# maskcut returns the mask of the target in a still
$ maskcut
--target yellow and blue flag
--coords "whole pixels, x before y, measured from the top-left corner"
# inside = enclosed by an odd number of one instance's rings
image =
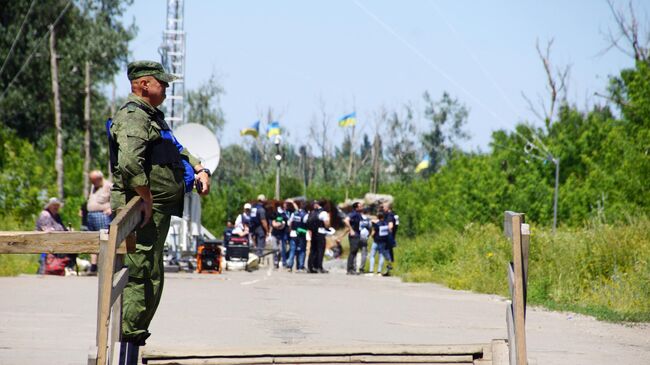
[[[345,127],[352,126],[356,125],[356,112],[352,112],[354,113],[348,114],[339,119],[338,123],[340,127]]]
[[[276,135],[280,135],[281,133],[280,127],[278,121],[272,121],[267,127],[267,136],[270,138]]]
[[[415,173],[418,173],[429,168],[430,164],[430,159],[428,155],[423,158],[423,160],[416,166],[415,171]]]
[[[259,134],[259,128],[260,122],[259,120],[255,122],[249,128],[245,128],[240,131],[240,135],[243,136],[248,135],[257,138]]]

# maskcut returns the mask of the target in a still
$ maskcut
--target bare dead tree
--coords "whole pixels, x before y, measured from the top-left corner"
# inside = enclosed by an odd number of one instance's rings
[[[64,199],[64,175],[63,146],[62,123],[61,117],[60,94],[59,89],[58,66],[56,47],[56,35],[54,27],[50,24],[49,50],[50,48],[50,65],[54,108],[56,144],[55,161],[56,178],[57,186],[57,192],[59,199]]]
[[[84,92],[85,96],[84,101],[84,153],[83,176],[83,192],[85,198],[89,192],[89,174],[91,163],[91,118],[90,114],[91,102],[91,81],[90,76],[91,68],[90,61],[85,61],[85,85]]]
[[[548,106],[544,97],[538,94],[538,103],[537,107],[523,92],[522,95],[528,105],[529,110],[537,117],[545,122],[547,129],[552,125],[558,102],[566,100],[568,82],[571,66],[567,65],[563,67],[558,67],[554,69],[553,65],[550,60],[551,50],[554,41],[552,38],[547,44],[543,52],[540,46],[539,40],[536,41],[536,49],[539,57],[542,62],[547,79],[546,89],[548,93]]]
[[[379,183],[381,170],[381,166],[383,159],[383,145],[380,133],[382,126],[387,124],[389,113],[385,107],[381,107],[377,113],[375,118],[374,129],[375,132],[372,147],[372,171],[369,184],[369,189],[371,193],[377,193],[379,187]]]
[[[640,36],[639,22],[633,4],[629,1],[626,14],[625,10],[616,8],[612,0],[607,0],[607,3],[613,15],[617,28],[615,31],[609,30],[606,37],[610,45],[600,53],[605,53],[614,48],[615,48],[635,59],[637,61],[648,62],[649,58],[650,34],[646,34],[645,37]]]
[[[309,131],[309,137],[317,148],[321,155],[321,167],[324,181],[329,182],[331,177],[330,170],[331,152],[332,148],[328,138],[331,122],[330,117],[327,112],[325,103],[323,99],[320,99],[319,104],[319,111],[320,115],[312,118]]]

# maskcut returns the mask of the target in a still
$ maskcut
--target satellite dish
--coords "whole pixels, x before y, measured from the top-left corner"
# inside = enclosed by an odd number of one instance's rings
[[[203,166],[213,171],[217,168],[220,160],[220,146],[215,134],[206,127],[202,125],[194,123],[188,123],[180,126],[173,131],[174,135],[181,144],[190,151],[192,155],[200,159]]]

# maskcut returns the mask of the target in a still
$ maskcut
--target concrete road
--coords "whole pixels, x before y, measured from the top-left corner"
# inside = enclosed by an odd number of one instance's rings
[[[166,287],[161,306],[152,324],[147,348],[165,350],[211,349],[241,347],[324,346],[378,344],[443,344],[488,343],[491,339],[506,338],[505,301],[502,297],[451,290],[438,285],[401,283],[397,278],[347,276],[335,269],[329,274],[303,274],[261,270],[253,273],[229,272],[222,275],[173,274],[166,277]],[[85,364],[88,348],[94,343],[97,282],[93,277],[49,277],[21,276],[14,278],[0,278],[0,364]],[[650,328],[649,324],[629,326],[599,322],[589,317],[567,313],[548,312],[540,309],[529,309],[527,327],[529,357],[532,364],[650,364]]]

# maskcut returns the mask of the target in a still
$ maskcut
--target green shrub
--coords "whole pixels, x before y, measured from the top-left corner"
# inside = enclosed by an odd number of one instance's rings
[[[582,228],[562,228],[554,235],[547,229],[532,230],[529,265],[528,302],[552,309],[570,310],[593,315],[600,319],[619,321],[650,321],[650,219],[640,219],[624,226],[599,225]],[[506,275],[506,266],[511,256],[511,245],[503,236],[501,228],[491,224],[481,225],[469,224],[460,231],[446,228],[435,233],[411,239],[401,239],[396,252],[396,273],[407,281],[430,281],[442,283],[454,289],[462,289],[509,296]]]

